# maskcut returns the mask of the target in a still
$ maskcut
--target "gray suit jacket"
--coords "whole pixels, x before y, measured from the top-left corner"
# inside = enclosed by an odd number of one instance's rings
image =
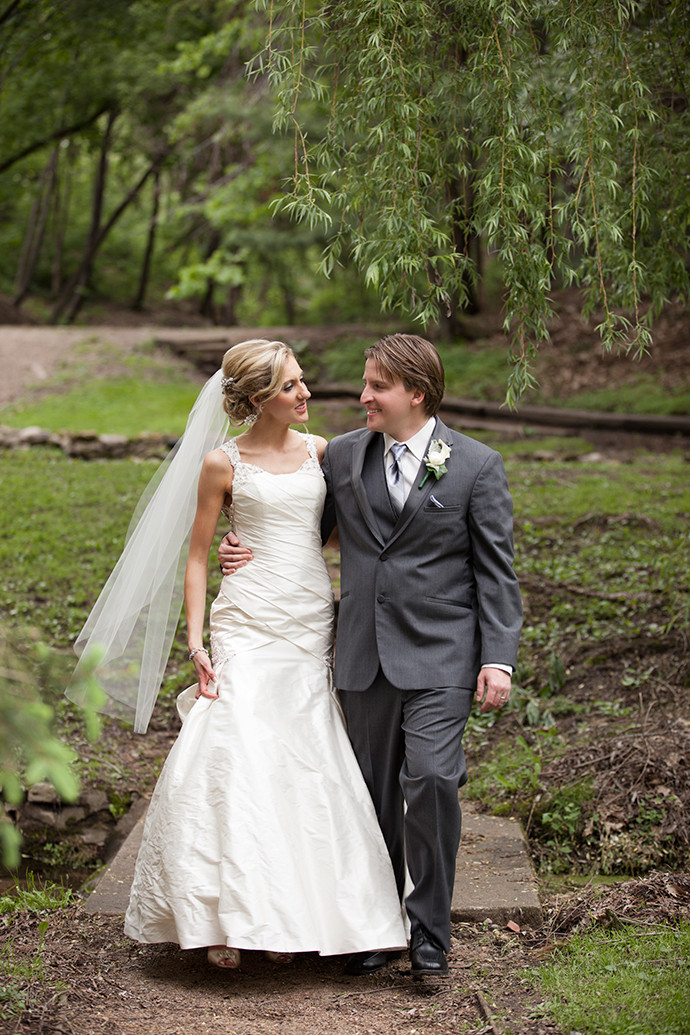
[[[449,429],[438,419],[432,438],[441,438],[452,447],[445,474],[438,480],[431,474],[420,490],[419,485],[427,469],[422,465],[403,510],[397,519],[390,505],[383,463],[383,435],[363,429],[335,438],[328,444],[323,465],[328,490],[322,530],[325,539],[337,523],[341,548],[341,593],[336,644],[335,683],[339,689],[357,692],[369,688],[380,666],[389,681],[402,690],[449,686],[474,688],[481,663],[493,662],[515,666],[522,614],[518,582],[513,570],[512,505],[501,455],[487,446]]]

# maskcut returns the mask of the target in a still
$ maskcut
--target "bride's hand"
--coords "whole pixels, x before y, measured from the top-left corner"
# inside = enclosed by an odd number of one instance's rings
[[[250,549],[241,545],[239,539],[235,533],[230,530],[221,541],[218,551],[218,557],[223,576],[232,575],[239,568],[244,566],[253,559],[253,555]]]
[[[196,698],[203,697],[214,699],[218,698],[218,693],[209,689],[209,683],[216,683],[217,677],[211,665],[210,660],[206,654],[200,652],[193,658],[193,663],[196,671],[198,682],[198,689],[196,694]]]

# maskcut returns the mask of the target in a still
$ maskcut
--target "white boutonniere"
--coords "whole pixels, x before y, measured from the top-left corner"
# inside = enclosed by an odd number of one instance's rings
[[[428,469],[419,485],[420,490],[431,473],[438,481],[447,471],[446,462],[451,454],[451,446],[445,442],[439,439],[435,439],[430,442],[427,454],[423,461]]]

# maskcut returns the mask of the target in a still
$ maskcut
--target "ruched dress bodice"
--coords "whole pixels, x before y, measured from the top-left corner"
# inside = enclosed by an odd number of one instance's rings
[[[214,663],[225,659],[226,648],[237,654],[246,645],[242,630],[251,627],[251,648],[256,648],[260,642],[283,641],[295,644],[318,659],[330,664],[333,629],[333,597],[331,585],[321,551],[320,520],[325,494],[325,485],[316,456],[312,454],[295,473],[274,474],[241,462],[234,439],[222,446],[234,466],[232,504],[226,514],[241,542],[252,550],[253,562],[223,580],[211,614],[211,640]],[[233,636],[228,638],[215,627],[226,618],[236,623]],[[313,449],[313,439],[308,438],[308,444]]]

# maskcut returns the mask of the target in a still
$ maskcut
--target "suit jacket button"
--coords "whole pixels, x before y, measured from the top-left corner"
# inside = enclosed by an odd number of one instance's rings
[[[378,603],[382,603],[385,602],[385,596],[383,595],[378,595],[377,597],[377,601]]]

